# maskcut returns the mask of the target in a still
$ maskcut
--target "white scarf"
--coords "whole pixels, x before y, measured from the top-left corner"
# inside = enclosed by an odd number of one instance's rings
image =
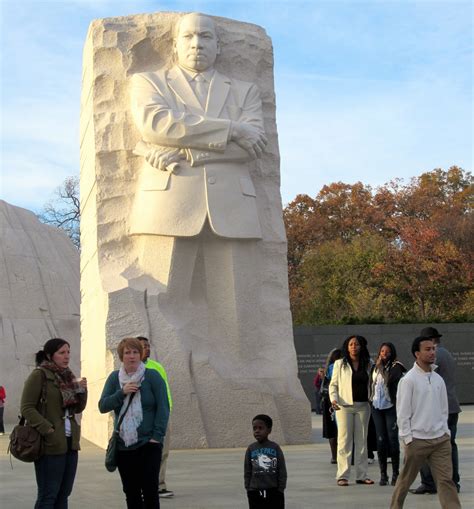
[[[135,394],[122,422],[119,432],[120,436],[124,442],[126,447],[135,444],[138,440],[137,428],[139,427],[143,419],[140,389]],[[141,362],[136,371],[129,376],[122,365],[119,371],[119,381],[121,389],[128,382],[135,382],[140,386],[145,374],[145,365]],[[119,414],[119,419],[127,407],[131,394],[128,394],[125,398]]]

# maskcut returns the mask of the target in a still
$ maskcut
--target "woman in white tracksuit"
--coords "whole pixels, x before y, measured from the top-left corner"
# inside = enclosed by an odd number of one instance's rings
[[[349,480],[352,449],[354,444],[354,463],[356,470],[356,483],[366,485],[375,483],[367,476],[368,465],[367,450],[367,434],[370,415],[369,394],[369,374],[371,366],[370,356],[367,347],[367,340],[361,336],[350,336],[345,341],[342,348],[342,358],[335,362],[329,389],[330,399],[334,408],[337,412],[338,438],[337,465],[337,486],[348,486]]]

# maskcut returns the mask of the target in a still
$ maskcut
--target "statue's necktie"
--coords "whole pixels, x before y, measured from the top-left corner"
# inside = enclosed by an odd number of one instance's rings
[[[197,74],[194,79],[195,83],[195,92],[198,99],[202,107],[205,109],[206,107],[208,91],[208,88],[206,80],[201,74]]]

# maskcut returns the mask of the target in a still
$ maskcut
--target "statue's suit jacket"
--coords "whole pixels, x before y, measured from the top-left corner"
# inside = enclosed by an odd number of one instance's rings
[[[249,173],[248,164],[250,158],[247,152],[230,140],[231,120],[250,124],[264,131],[261,102],[257,87],[253,84],[229,78],[215,71],[210,84],[207,105],[203,108],[179,66],[166,70],[136,74],[132,77],[131,88],[132,113],[143,140],[150,146],[155,145],[185,149],[189,159],[180,162],[176,172],[161,171],[144,162],[139,179],[131,220],[131,234],[149,234],[182,237],[194,236],[200,233],[207,217],[212,230],[219,236],[240,239],[261,239],[261,231],[257,210],[255,189]]]

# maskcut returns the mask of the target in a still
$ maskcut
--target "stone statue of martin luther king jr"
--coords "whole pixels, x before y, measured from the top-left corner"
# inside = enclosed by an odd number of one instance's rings
[[[221,54],[214,18],[198,14],[157,13],[128,18],[119,23],[106,20],[92,27],[89,43],[95,54],[115,39],[119,60],[117,74],[95,57],[92,61],[92,77],[109,76],[115,80],[113,110],[104,118],[116,119],[121,138],[103,158],[96,155],[102,144],[94,143],[99,211],[93,199],[88,202],[99,222],[101,237],[96,257],[102,276],[98,282],[93,265],[88,263],[84,317],[95,332],[102,302],[98,300],[105,290],[108,301],[104,331],[106,347],[113,351],[117,337],[143,335],[149,337],[155,355],[167,368],[174,399],[172,447],[223,447],[248,443],[247,423],[259,410],[275,416],[276,439],[285,443],[302,443],[310,437],[311,423],[308,402],[298,377],[288,297],[285,232],[280,209],[278,149],[274,122],[271,42],[262,29],[230,20],[217,20],[222,40],[227,49]],[[271,143],[268,149],[259,90],[256,85],[237,78],[257,80],[267,96],[265,122]],[[103,108],[103,89],[85,92],[95,108]],[[111,129],[93,121],[89,123],[105,145]],[[167,61],[173,46],[174,63],[150,72],[150,61]],[[132,158],[122,139],[129,135],[128,141],[138,142],[134,151],[139,157]],[[124,112],[122,91],[130,90],[130,114]],[[177,19],[171,36],[169,20]],[[114,218],[118,202],[122,208]],[[109,177],[113,190],[108,192]]]
[[[254,84],[226,77],[214,69],[215,60],[220,51],[219,42],[213,20],[203,15],[192,13],[182,17],[175,28],[174,49],[177,64],[170,69],[135,74],[132,79],[132,114],[143,139],[135,151],[144,156],[148,164],[144,168],[141,177],[132,220],[131,233],[180,237],[191,237],[199,234],[208,219],[210,230],[220,237],[238,239],[261,239],[261,233],[255,201],[255,190],[245,163],[261,156],[267,141],[264,132],[260,94]]]
[[[143,272],[163,284],[160,309],[168,308],[180,323],[189,312],[185,305],[189,299],[198,250],[202,249],[205,267],[205,287],[202,293],[213,310],[214,320],[222,313],[229,313],[227,305],[218,310],[224,299],[233,309],[238,301],[244,298],[246,284],[242,272],[253,278],[252,272],[257,264],[251,257],[259,256],[243,240],[258,240],[263,237],[257,211],[256,194],[247,163],[261,156],[267,142],[264,131],[261,98],[257,88],[254,84],[227,77],[213,68],[220,49],[213,19],[194,12],[183,16],[175,26],[173,47],[176,63],[172,68],[135,74],[131,81],[131,107],[134,120],[142,137],[134,152],[146,158],[139,179],[132,212],[130,234],[142,236],[140,263]],[[168,254],[163,254],[163,242],[158,245],[158,238],[173,237]],[[246,318],[236,316],[229,328],[236,330],[238,321]],[[236,283],[232,289],[225,282],[230,276]],[[161,264],[151,255],[160,252]],[[210,301],[221,303],[211,306]]]

